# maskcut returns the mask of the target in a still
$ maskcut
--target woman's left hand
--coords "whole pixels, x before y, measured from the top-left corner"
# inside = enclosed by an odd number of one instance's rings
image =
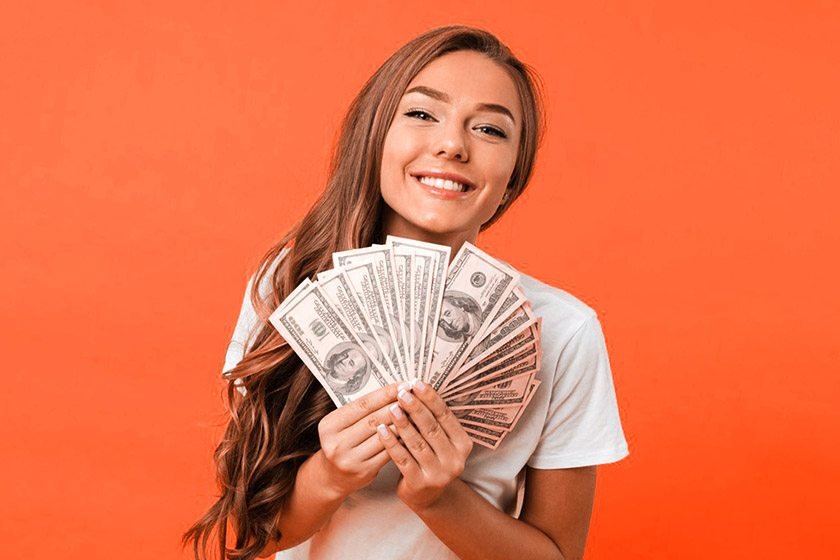
[[[466,460],[472,449],[473,443],[456,418],[436,391],[427,384],[417,381],[412,386],[404,385],[399,392],[399,404],[391,405],[391,414],[398,434],[402,439],[402,443],[384,426],[379,427],[379,436],[389,455],[403,475],[397,490],[399,498],[416,512],[436,503],[452,481],[459,477],[464,469]]]

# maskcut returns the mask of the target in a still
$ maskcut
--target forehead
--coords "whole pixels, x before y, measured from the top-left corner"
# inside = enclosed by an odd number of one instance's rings
[[[420,85],[430,87],[448,95],[451,103],[468,106],[483,104],[498,104],[507,107],[513,114],[517,123],[521,123],[522,107],[514,80],[502,65],[475,51],[456,51],[437,58],[428,63],[409,83],[406,90]],[[422,93],[414,92],[405,95],[423,97]]]

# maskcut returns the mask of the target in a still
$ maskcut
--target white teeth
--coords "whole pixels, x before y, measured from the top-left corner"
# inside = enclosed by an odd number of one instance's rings
[[[439,178],[425,177],[422,176],[417,179],[424,184],[434,187],[446,190],[459,192],[463,192],[467,190],[463,184],[449,180],[444,180]]]

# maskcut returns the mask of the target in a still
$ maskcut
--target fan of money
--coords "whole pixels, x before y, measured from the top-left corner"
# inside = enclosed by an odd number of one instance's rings
[[[518,272],[469,243],[464,243],[450,264],[450,247],[390,236],[385,244],[333,253],[333,268],[318,274],[317,281],[305,280],[285,299],[269,319],[339,407],[386,384],[420,379],[434,387],[458,418],[467,433],[477,443],[495,449],[515,425],[540,383],[535,377],[541,363],[540,318],[535,316],[520,286]]]

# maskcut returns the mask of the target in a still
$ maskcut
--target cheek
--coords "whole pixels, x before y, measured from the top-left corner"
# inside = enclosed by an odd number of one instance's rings
[[[400,172],[410,161],[416,151],[415,143],[409,135],[402,132],[397,128],[392,128],[386,136],[383,146],[382,166],[383,172]]]

